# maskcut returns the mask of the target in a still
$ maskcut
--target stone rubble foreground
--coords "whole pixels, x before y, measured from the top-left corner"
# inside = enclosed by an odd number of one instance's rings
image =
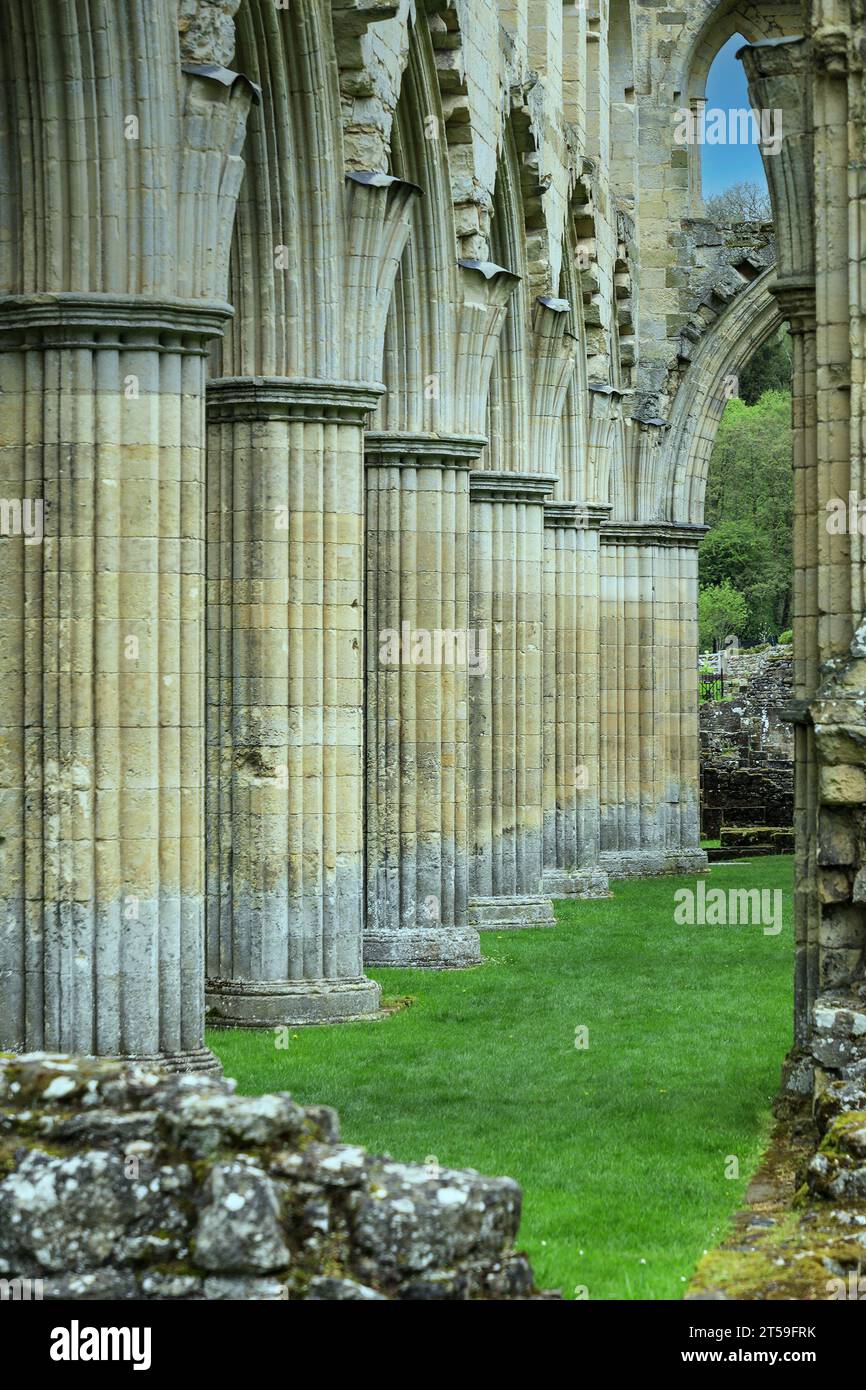
[[[338,1116],[326,1106],[300,1107],[285,1093],[248,1097],[235,1095],[233,1081],[177,1074],[98,1059],[31,1054],[0,1060],[0,1278],[41,1280],[44,1299],[443,1300],[526,1299],[534,1294],[532,1272],[526,1257],[513,1249],[521,1212],[521,1189],[512,1179],[484,1177],[473,1171],[404,1164],[339,1141]]]

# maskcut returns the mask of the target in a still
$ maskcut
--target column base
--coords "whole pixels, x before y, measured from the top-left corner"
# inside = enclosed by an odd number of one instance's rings
[[[480,945],[477,929],[464,927],[442,927],[438,928],[408,928],[379,931],[367,931],[364,935],[364,966],[415,967],[433,969],[456,969],[479,964],[481,960]]]
[[[119,1053],[103,1054],[72,1052],[57,1048],[15,1046],[4,1050],[7,1056],[21,1056],[55,1058],[67,1058],[71,1056],[88,1060],[111,1061],[147,1069],[161,1070],[171,1073],[191,1073],[223,1076],[222,1061],[206,1046],[188,1052],[144,1054],[130,1053]]]
[[[124,1054],[116,1059],[137,1066],[159,1068],[172,1073],[193,1073],[220,1076],[224,1073],[221,1061],[208,1047],[202,1047],[189,1052],[165,1054]]]
[[[464,967],[481,964],[481,945],[474,927],[399,927],[394,931],[365,931],[364,936],[364,965],[416,966],[426,970],[460,970]]]
[[[279,1026],[299,1026],[357,1021],[382,1016],[380,1009],[381,990],[377,983],[361,976],[344,980],[280,981],[207,981],[205,994],[206,1024],[212,1028],[271,1028]]]
[[[550,898],[578,898],[593,899],[610,897],[608,875],[604,870],[595,868],[569,870],[555,869],[545,869],[543,876],[543,888]]]
[[[622,879],[647,876],[682,875],[706,872],[708,867],[707,853],[703,850],[697,848],[671,852],[648,850],[603,851],[599,857],[600,868],[605,871],[610,879]]]
[[[469,903],[469,920],[478,931],[486,931],[537,928],[551,928],[556,926],[556,918],[549,897],[542,895],[516,895],[508,896],[473,897]]]

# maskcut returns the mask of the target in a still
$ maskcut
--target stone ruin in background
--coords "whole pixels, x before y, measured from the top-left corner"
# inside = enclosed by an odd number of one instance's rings
[[[707,699],[700,706],[701,832],[703,839],[720,839],[720,849],[707,849],[709,860],[793,852],[794,772],[794,727],[786,721],[785,710],[793,695],[793,649],[782,645],[726,657],[721,699]]]

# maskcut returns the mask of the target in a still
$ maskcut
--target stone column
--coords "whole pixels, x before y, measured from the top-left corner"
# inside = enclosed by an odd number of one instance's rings
[[[706,867],[706,855],[700,848],[698,794],[698,703],[695,655],[697,648],[697,545],[706,528],[664,523],[611,522],[601,526],[601,865],[613,877],[670,872],[698,872]]]
[[[378,1009],[379,988],[362,973],[363,877],[362,764],[363,640],[363,424],[379,393],[353,383],[224,378],[210,384],[209,581],[208,833],[210,874],[208,894],[207,1003],[211,1019],[227,1026],[294,1024],[359,1017]]]
[[[595,897],[608,895],[607,875],[599,866],[599,528],[610,507],[577,502],[544,502],[545,543],[544,638],[544,891],[554,897]]]
[[[555,475],[479,471],[471,474],[472,544],[470,595],[470,625],[477,633],[487,633],[487,670],[469,683],[471,756],[470,921],[482,929],[556,925],[551,904],[542,890],[543,849],[542,704],[544,501],[554,487]]]
[[[477,930],[467,925],[468,878],[467,841],[467,687],[486,670],[488,631],[472,628],[469,617],[469,469],[484,447],[484,437],[371,434],[366,437],[367,493],[367,914],[364,960],[375,964],[453,966],[476,963],[480,958]]]
[[[214,1026],[260,1027],[346,1021],[378,1012],[380,990],[363,972],[364,882],[364,427],[384,388],[378,381],[389,296],[408,234],[415,186],[379,172],[353,171],[341,189],[332,169],[321,167],[323,186],[305,196],[278,183],[245,189],[239,210],[238,266],[245,311],[229,341],[231,370],[208,385],[209,450],[211,455],[208,728],[208,870],[207,1005]],[[301,284],[250,252],[250,246],[276,244],[295,225],[309,229],[308,275]],[[290,150],[283,104],[271,116],[275,126],[253,127],[261,147],[270,138]],[[332,219],[342,256],[316,242],[316,219]],[[308,295],[303,315],[281,308],[291,293]],[[288,376],[287,365],[309,363],[317,375]],[[295,53],[290,33],[280,31],[286,54]],[[247,280],[255,290],[253,309],[246,306]],[[326,285],[322,304],[310,287]]]
[[[154,1059],[178,1068],[209,1068],[215,1061],[203,1045],[202,957],[203,873],[204,368],[207,338],[221,329],[224,307],[57,294],[49,299],[7,299],[0,304],[0,388],[3,404],[3,493],[44,502],[45,538],[41,545],[6,539],[0,545],[2,607],[7,642],[3,731],[7,815],[2,1037],[6,1046]]]
[[[469,767],[467,702],[471,688],[487,674],[491,633],[470,618],[470,470],[487,441],[484,431],[489,376],[509,300],[518,278],[493,262],[461,261],[441,277],[448,290],[441,325],[401,353],[395,346],[402,334],[418,333],[420,287],[409,273],[401,286],[400,321],[392,321],[391,361],[400,363],[419,389],[409,395],[400,381],[382,402],[383,427],[367,434],[367,778],[366,791],[367,907],[365,962],[438,968],[471,965],[480,959],[479,931],[469,921]]]
[[[30,531],[0,540],[0,638],[4,651],[0,689],[0,782],[4,825],[0,857],[0,1048],[124,1056],[183,1069],[219,1069],[203,1038],[204,810],[204,374],[208,344],[232,313],[225,299],[229,231],[243,168],[239,155],[252,89],[234,73],[178,65],[177,10],[163,4],[131,31],[127,7],[109,0],[59,7],[37,0],[0,11],[0,194],[8,236],[0,239],[0,487]]]
[[[814,729],[808,709],[819,685],[819,565],[827,550],[826,513],[819,497],[815,403],[817,386],[814,285],[778,281],[774,292],[788,321],[792,344],[792,401],[795,546],[792,621],[794,636],[794,685],[791,715],[794,722],[795,940],[794,1016],[796,1041],[803,1043],[809,1035],[812,1007],[819,994],[821,911],[817,879],[820,859],[829,863],[837,856],[829,836],[819,857],[818,841],[819,778]]]

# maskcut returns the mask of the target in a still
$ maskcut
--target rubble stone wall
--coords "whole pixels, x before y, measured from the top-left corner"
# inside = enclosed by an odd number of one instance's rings
[[[793,850],[794,746],[793,727],[785,715],[793,693],[793,654],[791,648],[782,646],[726,657],[722,698],[702,702],[700,709],[701,764],[701,832],[706,839],[721,839],[723,852],[780,853]]]
[[[149,1300],[450,1300],[523,1299],[534,1295],[528,1259],[514,1249],[521,1209],[521,1190],[511,1178],[485,1178],[473,1171],[403,1164],[340,1141],[337,1115],[326,1106],[300,1107],[286,1092],[249,1098],[234,1094],[231,1081],[162,1072],[105,1061],[35,1054],[0,1059],[0,1280],[39,1280],[44,1299]]]

